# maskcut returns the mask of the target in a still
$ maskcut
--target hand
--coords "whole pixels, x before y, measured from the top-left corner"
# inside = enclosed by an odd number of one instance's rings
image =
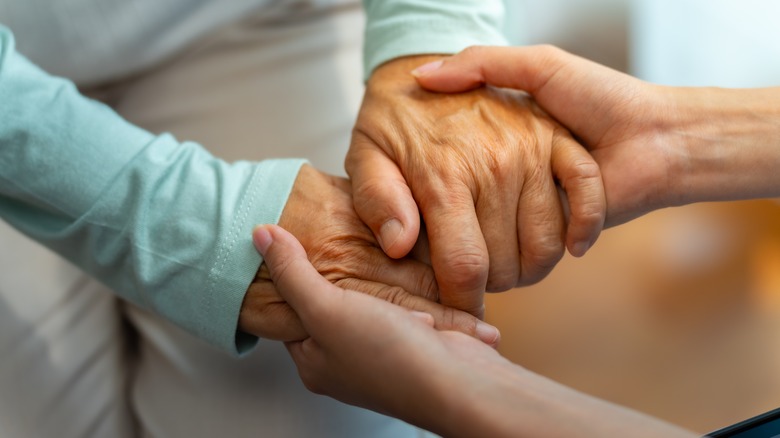
[[[504,290],[520,285],[533,283],[545,277],[563,255],[564,241],[574,255],[582,255],[596,240],[602,225],[605,207],[598,167],[588,153],[568,133],[521,93],[484,88],[460,95],[439,95],[421,91],[408,72],[421,63],[420,58],[407,58],[389,62],[375,71],[369,81],[346,161],[346,168],[352,179],[356,212],[373,231],[387,255],[400,257],[408,253],[418,238],[421,212],[428,233],[431,260],[440,290],[440,303],[481,316],[483,312],[483,292]],[[571,204],[571,216],[568,226],[556,188],[556,178],[564,188]]]
[[[523,90],[531,94],[542,107],[575,134],[591,152],[601,169],[607,201],[607,226],[617,225],[659,208],[709,200],[739,199],[780,194],[780,157],[777,101],[780,96],[779,89],[747,90],[666,87],[647,83],[549,46],[511,48],[489,47],[473,47],[438,64],[421,68],[417,76],[419,84],[430,90],[442,92],[462,92],[486,84]]]
[[[468,314],[436,303],[437,287],[433,273],[428,265],[409,259],[393,260],[386,256],[377,245],[370,231],[357,217],[353,209],[349,183],[345,179],[326,175],[305,164],[301,169],[279,222],[280,226],[288,230],[302,242],[312,263],[324,277],[342,287],[357,290],[409,308],[424,311],[433,315],[438,327],[456,330],[477,337],[491,345],[496,345],[499,340],[498,330]],[[261,267],[257,280],[249,288],[240,312],[239,327],[242,331],[266,338],[281,340],[304,339],[307,335],[297,315],[277,292],[265,268]]]
[[[256,228],[253,237],[256,247],[264,256],[275,284],[282,296],[300,316],[309,338],[286,344],[305,385],[312,391],[398,418],[445,436],[538,437],[571,436],[596,437],[689,437],[696,436],[645,416],[578,393],[514,365],[484,344],[459,332],[433,330],[433,318],[428,314],[408,311],[366,295],[334,286],[321,277],[306,259],[304,250],[289,233],[276,226],[269,225]]]

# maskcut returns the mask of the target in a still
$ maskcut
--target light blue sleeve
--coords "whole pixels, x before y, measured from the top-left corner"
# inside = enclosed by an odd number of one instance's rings
[[[262,260],[251,244],[251,230],[256,223],[277,223],[300,167],[302,160],[270,160],[259,163],[241,162],[229,164],[217,159],[196,143],[179,142],[169,135],[155,136],[124,121],[108,107],[81,96],[70,81],[49,76],[15,51],[11,32],[0,25],[0,217],[113,288],[119,295],[172,321],[197,336],[235,354],[249,350],[257,339],[237,332],[239,310],[246,291]]]
[[[452,54],[472,45],[507,45],[502,31],[504,12],[504,6],[501,0],[363,0],[367,16],[364,50],[364,71],[366,79],[376,67],[385,62],[398,57],[423,54]]]

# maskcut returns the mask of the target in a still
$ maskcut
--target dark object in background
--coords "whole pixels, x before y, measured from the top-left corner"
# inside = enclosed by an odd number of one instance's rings
[[[711,433],[706,437],[719,438],[780,438],[780,408],[770,411]]]

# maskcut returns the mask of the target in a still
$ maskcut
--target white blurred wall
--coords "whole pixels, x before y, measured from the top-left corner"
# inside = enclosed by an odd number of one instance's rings
[[[634,0],[631,27],[634,73],[647,80],[670,85],[741,87],[767,86],[780,85],[780,2],[772,0]]]
[[[654,82],[675,85],[711,85],[737,87],[780,85],[780,1],[770,0],[506,0],[508,15],[506,30],[515,44],[551,43],[588,58]]]
[[[513,44],[530,44],[549,43],[615,68],[626,71],[628,64],[628,41],[627,26],[629,22],[629,0],[505,0],[507,11],[506,30]]]

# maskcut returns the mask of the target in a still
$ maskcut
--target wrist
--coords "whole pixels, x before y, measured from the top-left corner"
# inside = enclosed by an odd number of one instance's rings
[[[457,407],[451,412],[450,425],[443,431],[445,436],[542,437],[574,436],[591,437],[615,436],[692,438],[696,435],[675,426],[637,412],[581,393],[516,365],[508,363],[503,369],[472,371],[469,376],[490,375],[490,379],[484,379],[470,388],[460,392],[464,397],[458,399]],[[453,400],[450,381],[450,406]]]
[[[502,358],[500,363],[483,363],[479,369],[474,369],[473,364],[465,367],[454,363],[448,371],[439,373],[434,383],[435,405],[441,407],[440,412],[436,419],[438,427],[431,430],[444,436],[460,437],[473,436],[511,437],[518,436],[535,436],[527,425],[528,413],[535,411],[531,397],[525,392],[530,372]]]
[[[670,180],[673,196],[671,205],[681,205],[695,202],[745,199],[760,197],[771,197],[780,195],[780,176],[777,171],[780,167],[780,106],[776,105],[780,97],[780,88],[759,89],[680,88],[675,90],[673,123],[667,127],[667,139],[679,152],[679,156],[683,158],[670,167]]]

